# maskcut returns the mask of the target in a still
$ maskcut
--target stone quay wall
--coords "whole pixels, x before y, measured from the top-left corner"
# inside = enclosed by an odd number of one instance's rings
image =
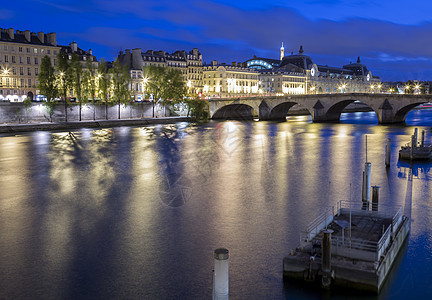
[[[33,102],[27,106],[23,103],[17,103],[6,101],[0,101],[0,124],[7,124],[9,123],[18,124],[50,122],[50,116],[43,102]],[[170,109],[159,104],[155,104],[154,115],[153,117],[153,103],[149,102],[137,102],[126,105],[120,104],[120,119],[160,118],[174,116],[186,116],[188,111],[184,110],[169,111]],[[81,121],[104,120],[119,120],[119,105],[117,104],[107,106],[103,103],[93,105],[90,103],[81,105]],[[70,103],[67,108],[67,122],[80,121],[80,105],[77,103]],[[65,103],[57,103],[52,118],[52,122],[66,122]]]

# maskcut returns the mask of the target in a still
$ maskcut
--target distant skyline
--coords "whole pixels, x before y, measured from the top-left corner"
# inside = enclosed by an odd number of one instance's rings
[[[286,55],[297,52],[302,44],[306,54],[311,56],[314,63],[340,67],[360,57],[374,75],[380,76],[383,81],[432,80],[432,1],[377,0],[373,1],[357,0],[308,0],[273,1],[269,4],[262,1],[194,0],[173,1],[141,0],[124,1],[106,0],[41,0],[29,1],[3,2],[0,11],[0,27],[31,31],[56,32],[58,44],[66,45],[75,40],[79,47],[86,50],[91,48],[98,59],[114,60],[120,50],[137,48],[169,51],[199,49],[203,55],[203,60],[208,63],[212,60],[229,63],[236,61],[242,62],[255,56],[279,59],[279,47],[283,41]]]

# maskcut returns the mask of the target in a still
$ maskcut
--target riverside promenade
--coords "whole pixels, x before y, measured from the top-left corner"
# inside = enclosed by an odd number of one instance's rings
[[[16,124],[10,123],[0,124],[0,133],[8,133],[27,132],[36,131],[67,130],[83,128],[104,128],[124,126],[139,126],[155,124],[167,124],[181,122],[190,122],[195,120],[190,117],[164,117],[162,118],[150,118],[130,119],[106,120],[84,121],[58,122],[48,122],[34,123]]]

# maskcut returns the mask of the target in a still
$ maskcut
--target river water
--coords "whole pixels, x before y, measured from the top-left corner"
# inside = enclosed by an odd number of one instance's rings
[[[282,281],[282,260],[289,250],[298,246],[299,233],[323,209],[343,199],[361,200],[361,178],[366,155],[365,138],[367,134],[367,156],[372,165],[371,184],[380,186],[380,204],[394,207],[403,206],[406,214],[411,217],[411,230],[404,256],[399,260],[378,299],[431,299],[432,239],[432,164],[416,164],[412,167],[398,162],[398,148],[409,141],[414,127],[427,130],[427,141],[431,142],[432,110],[416,110],[409,114],[406,126],[380,126],[372,112],[343,114],[340,124],[313,124],[308,116],[289,117],[286,122],[212,122],[202,125],[186,123],[140,127],[125,127],[109,129],[83,129],[70,132],[40,132],[0,136],[0,299],[210,299],[212,286],[213,250],[225,246],[230,252],[230,299],[321,299],[372,298],[358,294],[326,293]],[[386,138],[391,138],[392,148],[391,167],[387,171],[384,165]]]

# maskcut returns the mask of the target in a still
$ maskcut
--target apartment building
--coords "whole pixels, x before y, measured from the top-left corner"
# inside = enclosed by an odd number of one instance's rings
[[[27,97],[32,100],[36,98],[38,81],[37,79],[40,69],[40,65],[43,57],[47,55],[51,58],[52,64],[56,64],[56,56],[61,49],[57,44],[56,37],[56,33],[50,33],[46,34],[42,32],[35,33],[28,30],[22,31],[11,28],[7,29],[0,28],[0,100],[8,100],[12,102],[24,101]]]

